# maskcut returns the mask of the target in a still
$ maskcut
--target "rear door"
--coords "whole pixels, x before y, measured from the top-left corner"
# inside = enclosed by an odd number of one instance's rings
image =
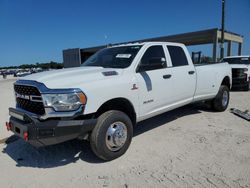
[[[194,96],[196,85],[196,74],[194,66],[191,61],[190,57],[187,57],[188,52],[185,48],[185,52],[181,46],[170,45],[167,45],[167,51],[169,54],[171,60],[172,68],[171,66],[172,73],[173,91],[175,94],[173,97],[173,102],[177,105],[182,105],[186,103],[188,103],[192,101]]]

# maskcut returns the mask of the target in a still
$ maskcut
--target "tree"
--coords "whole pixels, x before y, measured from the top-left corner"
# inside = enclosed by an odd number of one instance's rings
[[[36,64],[23,64],[19,66],[14,66],[4,67],[0,67],[0,69],[18,69],[16,68],[23,69],[39,68],[46,69],[59,69],[63,68],[63,64],[61,63],[56,62],[52,61],[48,62],[50,63],[41,63],[37,62]]]

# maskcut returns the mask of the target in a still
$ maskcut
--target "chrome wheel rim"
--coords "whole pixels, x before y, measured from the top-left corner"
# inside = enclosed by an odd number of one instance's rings
[[[223,92],[222,101],[222,105],[225,107],[227,105],[229,96],[228,97],[228,92],[226,91]]]
[[[107,148],[111,151],[117,151],[121,149],[124,145],[127,139],[127,128],[125,124],[121,122],[116,122],[112,124],[111,124],[108,129],[106,135],[106,144]]]

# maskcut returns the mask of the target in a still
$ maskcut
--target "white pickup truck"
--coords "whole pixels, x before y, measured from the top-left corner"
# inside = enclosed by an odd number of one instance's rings
[[[250,57],[249,55],[247,56],[229,56],[224,58],[223,61],[229,63],[230,66],[232,71],[232,88],[235,89],[242,89],[246,91],[248,91],[250,88]]]
[[[24,77],[14,83],[14,87],[16,99],[16,108],[9,108],[10,119],[6,124],[7,129],[12,131],[34,146],[42,146],[54,144],[77,138],[89,140],[93,151],[100,158],[106,160],[112,160],[124,154],[130,145],[133,135],[133,129],[138,122],[193,102],[202,101],[211,101],[214,111],[225,111],[229,102],[229,90],[231,86],[231,70],[228,63],[222,63],[194,66],[187,50],[183,44],[160,42],[147,42],[119,45],[110,47],[100,50],[92,56],[80,67],[40,73]]]

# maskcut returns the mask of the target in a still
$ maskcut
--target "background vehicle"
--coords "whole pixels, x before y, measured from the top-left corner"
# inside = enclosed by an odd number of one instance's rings
[[[248,91],[250,87],[250,56],[230,56],[224,58],[223,61],[228,62],[232,69],[232,88],[235,89],[242,89],[246,91]]]
[[[6,123],[7,128],[33,145],[40,146],[55,144],[76,138],[89,139],[92,149],[97,156],[105,160],[112,160],[124,154],[130,145],[133,135],[133,128],[138,122],[193,102],[207,100],[212,102],[213,109],[217,111],[225,111],[229,102],[229,90],[231,86],[231,69],[227,63],[194,66],[185,46],[181,44],[161,42],[147,42],[143,43],[129,44],[110,47],[100,50],[85,62],[82,67],[39,73],[25,77],[15,83],[14,88],[16,95],[17,107],[9,109],[11,121]]]

